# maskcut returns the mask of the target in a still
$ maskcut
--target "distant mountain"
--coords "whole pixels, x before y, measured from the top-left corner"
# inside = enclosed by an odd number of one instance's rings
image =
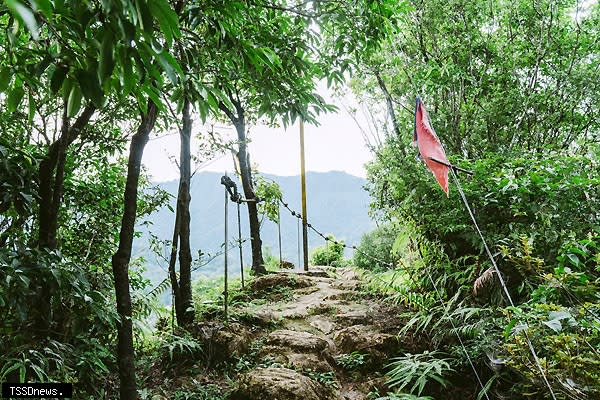
[[[357,244],[363,234],[374,228],[374,223],[368,216],[369,195],[364,190],[365,179],[353,176],[343,172],[334,171],[325,173],[315,172],[307,172],[307,187],[308,221],[316,228],[326,234],[330,233],[349,244]],[[224,240],[224,188],[220,183],[221,174],[214,172],[201,172],[192,177],[191,190],[191,244],[193,256],[197,254],[199,249],[208,254],[214,254],[220,251]],[[142,234],[134,243],[134,255],[142,255],[146,259],[147,276],[156,284],[166,277],[166,262],[159,260],[148,248],[149,231],[161,239],[171,240],[174,220],[174,213],[165,207],[148,218],[151,223],[150,228],[138,227]],[[282,207],[281,212],[282,250],[283,258],[298,265],[298,252],[297,219]],[[284,200],[294,210],[301,212],[300,176],[282,176],[264,175],[279,184],[282,190]],[[277,225],[265,219],[261,232],[263,247],[278,257]],[[196,274],[210,275],[221,272],[224,257],[220,256],[207,265],[198,270]],[[229,231],[231,240],[237,239],[237,206],[229,202]],[[174,196],[170,205],[175,208],[178,181],[171,181],[158,184]],[[241,206],[242,238],[249,238],[248,220],[246,209]],[[309,250],[324,244],[324,240],[309,230]],[[236,249],[229,252],[229,259],[234,271],[239,265],[239,255]],[[248,239],[243,248],[245,266],[251,262],[250,243]],[[232,176],[240,189],[240,183]],[[168,248],[163,252],[168,255]]]

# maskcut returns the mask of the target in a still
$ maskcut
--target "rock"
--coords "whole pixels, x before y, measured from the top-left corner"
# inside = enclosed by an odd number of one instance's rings
[[[321,352],[330,350],[329,348],[329,344],[326,340],[308,332],[301,332],[289,330],[277,330],[268,335],[265,344],[299,351],[312,352]]]
[[[227,325],[220,322],[205,322],[197,325],[194,330],[197,336],[202,342],[204,346],[204,352],[206,356],[208,364],[219,363],[223,361],[234,359],[246,353],[251,342],[252,336],[251,332],[243,325],[236,323],[231,323]]]
[[[297,370],[313,370],[321,372],[326,372],[331,371],[334,361],[331,355],[331,344],[326,340],[310,333],[287,330],[279,330],[271,333],[265,340],[265,345],[261,350],[258,356],[261,358],[270,358],[279,364],[292,367]]]
[[[372,323],[374,317],[369,312],[369,310],[359,310],[355,311],[352,311],[344,313],[338,314],[335,317],[336,320],[344,325],[364,325]]]
[[[333,371],[333,368],[324,355],[317,353],[304,353],[290,352],[278,347],[265,346],[258,355],[259,359],[263,362],[269,360],[271,364],[276,363],[282,366],[293,368],[294,370],[301,371],[306,371],[310,370],[320,372],[328,372]]]
[[[324,298],[326,299],[323,300],[348,300],[356,298],[357,294],[356,292],[347,290],[342,290],[340,291],[332,294]]]
[[[310,378],[290,369],[284,368],[259,368],[248,372],[240,376],[235,389],[230,396],[228,400],[325,400],[331,398],[325,390],[320,384]]]
[[[379,332],[375,326],[356,325],[340,330],[334,334],[334,342],[340,352],[349,353],[356,351],[369,354],[369,362],[372,367],[380,367],[388,358],[396,353],[400,346],[396,336],[389,334]]]
[[[293,270],[295,269],[295,265],[291,262],[286,260],[282,260],[279,265],[279,268],[282,269],[289,269]]]
[[[311,318],[311,320],[310,325],[315,328],[324,333],[325,334],[329,334],[334,330],[335,326],[335,324],[328,319],[324,318],[320,316],[316,316]]]
[[[368,399],[367,395],[357,390],[353,389],[349,389],[347,390],[343,390],[340,395],[340,399],[343,400],[368,400]]]
[[[301,275],[312,277],[321,278],[331,278],[328,272],[325,270],[318,267],[312,267],[315,268],[319,268],[308,271],[299,271],[298,274]]]
[[[361,286],[361,285],[360,281],[354,280],[347,280],[349,281],[343,280],[345,281],[340,281],[333,284],[332,285],[333,288],[341,290],[356,291],[360,290]]]
[[[251,282],[247,289],[250,294],[255,297],[273,292],[276,288],[287,287],[291,289],[297,289],[312,286],[313,282],[307,277],[292,273],[283,272],[279,272],[258,277]]]

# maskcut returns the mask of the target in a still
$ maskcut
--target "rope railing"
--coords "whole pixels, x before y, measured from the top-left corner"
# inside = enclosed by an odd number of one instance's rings
[[[337,245],[340,245],[348,249],[352,249],[357,252],[369,259],[376,262],[389,268],[394,268],[396,264],[384,260],[369,254],[365,252],[360,249],[355,245],[348,245],[341,241],[336,240],[329,237],[314,227],[311,223],[307,223],[307,227],[327,242],[331,242]],[[288,203],[284,202],[281,198],[279,200],[284,207],[289,211],[292,216],[298,218],[299,221],[302,221],[302,217],[301,213],[294,210],[290,208]]]

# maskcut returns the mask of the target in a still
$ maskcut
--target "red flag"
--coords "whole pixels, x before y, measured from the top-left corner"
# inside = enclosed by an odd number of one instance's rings
[[[416,102],[415,118],[414,141],[418,146],[420,155],[428,167],[433,173],[441,187],[448,196],[448,182],[449,162],[446,156],[440,141],[430,123],[429,116],[418,96]]]

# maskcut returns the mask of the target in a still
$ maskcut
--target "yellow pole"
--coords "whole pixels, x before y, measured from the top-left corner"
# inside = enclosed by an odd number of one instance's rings
[[[300,119],[300,140],[301,162],[301,180],[302,202],[302,215],[303,235],[303,239],[304,271],[308,271],[308,243],[307,220],[307,206],[306,185],[305,162],[304,137],[304,123],[302,119]]]

